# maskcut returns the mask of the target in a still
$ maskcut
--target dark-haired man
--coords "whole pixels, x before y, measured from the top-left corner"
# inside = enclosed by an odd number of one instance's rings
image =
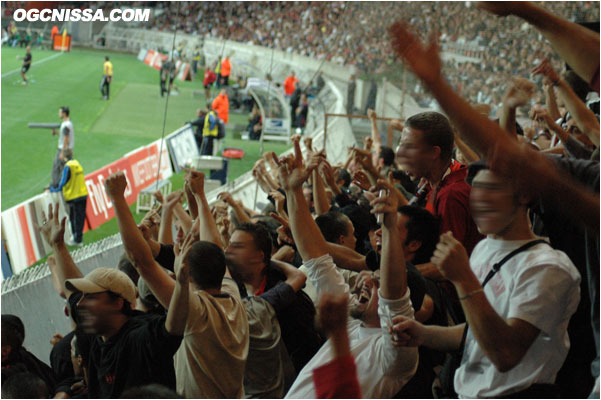
[[[440,233],[451,231],[456,239],[464,245],[469,254],[482,238],[472,218],[469,203],[470,186],[465,182],[467,167],[452,159],[452,153],[454,141],[453,130],[447,118],[438,112],[424,112],[413,116],[408,119],[403,130],[397,154],[399,162],[412,179],[423,181],[416,193],[421,193],[416,200],[425,202],[424,207],[440,220]],[[452,287],[448,282],[444,282],[441,275],[431,262],[418,267],[424,276],[439,280],[453,301],[453,316],[456,322],[464,321],[461,308]]]
[[[282,285],[282,292],[291,292],[293,288],[285,288],[284,284],[286,277],[280,268],[271,260],[272,246],[271,238],[268,231],[263,227],[256,224],[246,223],[239,226],[232,234],[229,245],[225,250],[226,260],[233,277],[238,283],[241,292],[244,298],[248,294],[260,295],[278,285]],[[281,329],[283,339],[297,374],[317,351],[321,345],[321,339],[315,329],[314,325],[315,309],[311,300],[303,291],[292,294],[296,299],[285,307],[277,307],[278,300],[273,302]]]

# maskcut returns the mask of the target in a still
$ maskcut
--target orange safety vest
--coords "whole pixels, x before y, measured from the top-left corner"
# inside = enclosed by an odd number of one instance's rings
[[[224,123],[228,124],[229,114],[229,101],[227,95],[218,95],[214,100],[212,104],[212,109],[216,111],[218,116]]]

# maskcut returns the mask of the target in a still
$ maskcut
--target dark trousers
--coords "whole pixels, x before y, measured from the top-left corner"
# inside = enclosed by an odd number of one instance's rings
[[[66,162],[65,160],[60,160],[60,158],[59,157],[62,151],[61,149],[57,149],[57,152],[54,160],[53,163],[50,186],[54,187],[58,186],[64,166],[65,166]]]
[[[83,231],[86,213],[87,195],[67,202],[72,234],[73,234],[73,240],[78,243],[81,243],[83,239]]]
[[[161,97],[163,97],[165,93],[168,93],[168,90],[166,84],[167,84],[166,80],[161,79],[160,81]]]
[[[100,88],[102,95],[103,96],[109,97],[110,83],[109,79],[105,76],[102,79],[101,83]]]
[[[204,136],[202,141],[201,150],[201,155],[208,155],[212,156],[213,154],[213,145],[215,140],[215,136]]]

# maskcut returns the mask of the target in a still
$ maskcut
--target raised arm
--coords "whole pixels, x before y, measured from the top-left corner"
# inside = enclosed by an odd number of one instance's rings
[[[180,190],[175,192],[168,194],[163,204],[163,212],[161,216],[161,222],[159,230],[159,235],[158,239],[159,243],[172,245],[173,241],[172,220],[174,208],[178,205],[183,195],[183,191]]]
[[[533,95],[535,87],[533,83],[526,79],[519,77],[515,77],[509,86],[503,98],[503,105],[499,124],[505,131],[509,133],[512,138],[517,139],[516,120],[516,109],[521,106],[525,105]]]
[[[230,206],[234,212],[238,221],[240,224],[244,223],[251,222],[249,215],[245,211],[243,207],[237,202],[233,199],[232,195],[228,192],[221,192],[218,197]]]
[[[176,258],[174,267],[176,275],[176,281],[174,291],[168,309],[167,317],[165,323],[165,327],[168,332],[174,335],[183,335],[185,330],[187,320],[189,311],[189,287],[190,283],[189,278],[189,268],[188,255],[191,247],[198,239],[198,224],[195,224],[189,232],[184,240],[179,254]]]
[[[286,283],[292,287],[295,292],[297,292],[301,290],[305,284],[307,277],[304,273],[297,268],[292,265],[288,263],[277,260],[272,259],[272,263],[278,266],[282,271],[286,277]]]
[[[221,248],[223,248],[221,237],[204,192],[204,183],[205,175],[201,172],[188,169],[186,172],[185,179],[195,197],[198,207],[200,226],[199,228],[200,240],[207,241],[214,243]]]
[[[54,211],[52,204],[48,204],[48,215],[46,215],[42,209],[42,225],[37,227],[46,241],[52,248],[54,252],[54,256],[55,266],[51,270],[56,277],[52,279],[56,282],[57,289],[60,288],[65,297],[68,298],[72,292],[65,287],[65,281],[68,279],[81,278],[83,275],[74,262],[65,245],[64,239],[66,216],[59,222],[58,215],[59,204],[55,202]],[[49,266],[52,262],[49,259]]]
[[[600,142],[600,136],[599,122],[593,112],[580,99],[574,92],[565,80],[560,77],[553,69],[548,59],[545,59],[531,71],[534,73],[543,75],[548,79],[557,87],[559,94],[562,98],[566,107],[574,119],[579,129],[599,148]]]
[[[559,17],[541,7],[529,2],[481,2],[477,4],[480,8],[500,16],[514,15],[523,19],[537,28],[550,43],[558,53],[572,68],[575,72],[587,82],[591,82],[599,69],[600,43],[598,34],[582,26]]]
[[[582,223],[593,232],[599,232],[599,196],[577,184],[566,174],[558,170],[552,162],[543,155],[525,147],[521,147],[514,141],[509,138],[499,126],[474,110],[464,99],[457,95],[441,75],[441,66],[436,39],[432,37],[427,47],[423,46],[418,38],[401,23],[395,23],[390,28],[393,47],[397,53],[425,84],[463,137],[466,143],[479,154],[485,157],[495,171],[505,176],[514,178],[527,193],[535,193],[544,197],[566,210],[574,219]],[[516,171],[524,172],[516,176]]]
[[[326,242],[321,232],[312,217],[302,191],[302,185],[308,178],[312,171],[317,165],[312,163],[307,167],[303,166],[302,156],[299,143],[295,140],[294,145],[295,155],[280,159],[279,172],[280,183],[286,192],[289,220],[291,231],[298,251],[304,261],[317,258],[327,253],[327,249]]]
[[[124,194],[127,182],[123,171],[119,171],[110,175],[105,181],[105,188],[106,192],[113,204],[123,244],[127,255],[142,277],[148,284],[151,290],[159,302],[166,308],[169,306],[175,283],[159,265],[155,261],[150,248],[136,224],[125,199]]]
[[[315,211],[317,215],[322,215],[330,210],[331,205],[326,192],[324,182],[317,168],[312,171],[313,191]],[[316,155],[311,156],[315,157]]]
[[[372,150],[373,150],[375,161],[373,158],[371,162],[376,163],[380,153],[382,145],[381,135],[380,134],[377,125],[377,116],[375,111],[371,109],[367,109],[367,115],[370,121],[371,127]]]
[[[397,218],[398,202],[397,197],[390,193],[392,185],[385,180],[382,179],[377,181],[377,187],[382,190],[386,190],[388,193],[375,199],[371,203],[373,214],[383,214],[382,233],[382,257],[380,265],[380,289],[382,296],[387,299],[398,299],[404,296],[407,289],[407,280],[404,256],[402,249],[402,244],[397,226]]]

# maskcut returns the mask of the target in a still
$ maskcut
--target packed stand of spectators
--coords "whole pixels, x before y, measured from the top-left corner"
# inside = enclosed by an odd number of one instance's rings
[[[17,316],[2,315],[2,397],[70,397],[303,398],[430,398],[434,397],[567,398],[599,397],[599,113],[584,101],[591,91],[599,93],[599,35],[530,3],[479,3],[481,11],[502,16],[512,14],[536,28],[573,70],[560,72],[544,57],[529,72],[542,78],[543,89],[516,73],[502,94],[498,121],[487,118],[491,106],[471,103],[449,84],[433,40],[426,45],[403,19],[389,26],[387,34],[395,54],[417,77],[446,113],[426,112],[390,122],[385,136],[378,131],[377,113],[367,110],[373,132],[360,147],[349,148],[347,160],[337,165],[307,137],[293,136],[293,153],[282,157],[266,152],[253,167],[253,177],[270,202],[263,210],[251,210],[226,191],[212,207],[206,199],[203,172],[184,169],[184,189],[156,197],[161,206],[150,211],[137,226],[124,196],[127,183],[124,172],[115,172],[105,180],[105,190],[114,208],[125,252],[117,268],[98,268],[83,277],[64,244],[65,219],[58,220],[58,204],[42,213],[41,235],[54,251],[48,262],[57,294],[67,299],[73,331],[64,337],[56,336],[49,367],[22,347],[26,329]],[[545,100],[530,109],[531,124],[523,127],[516,124],[516,110],[537,96]],[[393,130],[402,131],[400,143],[393,143]]]
[[[518,75],[528,76],[528,71],[548,54],[552,54],[550,45],[541,39],[536,30],[514,17],[496,20],[487,17],[484,12],[463,2],[378,2],[374,3],[316,2],[311,3],[285,2],[264,4],[255,2],[238,2],[225,5],[216,3],[158,3],[156,16],[148,27],[160,30],[177,28],[187,33],[260,45],[319,59],[323,58],[341,65],[354,66],[363,73],[385,73],[399,68],[384,37],[386,27],[399,17],[416,27],[422,36],[427,32],[427,27],[436,24],[441,46],[448,44],[473,44],[486,49],[477,55],[478,62],[445,61],[444,71],[452,86],[473,103],[499,104],[508,77]],[[572,2],[546,2],[544,6],[557,15],[574,22],[595,22],[599,20],[599,3],[588,1]],[[423,107],[432,107],[432,99],[422,87],[414,88],[408,85],[408,90]],[[559,67],[559,58],[552,56],[555,67]]]

